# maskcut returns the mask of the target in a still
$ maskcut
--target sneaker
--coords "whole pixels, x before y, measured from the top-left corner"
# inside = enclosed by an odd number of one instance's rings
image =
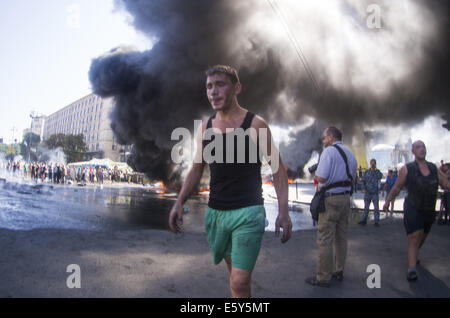
[[[379,223],[375,223],[374,226],[376,227],[380,227]]]
[[[359,225],[361,225],[365,226],[367,223],[367,221],[363,221],[365,220],[358,222]]]
[[[332,278],[338,280],[336,281],[342,282],[344,278],[343,275],[343,271],[339,271],[341,272],[336,272],[332,274]]]
[[[410,282],[415,281],[418,279],[417,272],[415,271],[410,271],[412,272],[408,272],[407,276],[407,280]]]
[[[311,285],[321,287],[330,287],[330,283],[328,282],[318,281],[315,276],[306,279],[305,282]]]

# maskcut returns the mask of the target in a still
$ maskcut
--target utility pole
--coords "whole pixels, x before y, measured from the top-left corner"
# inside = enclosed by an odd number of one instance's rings
[[[15,143],[17,142],[15,138],[13,137],[15,137],[15,133],[17,130],[17,129],[14,125],[12,129],[11,128],[12,134],[12,142]]]

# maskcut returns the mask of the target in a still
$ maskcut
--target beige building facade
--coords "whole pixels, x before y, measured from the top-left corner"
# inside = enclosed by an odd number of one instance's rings
[[[31,115],[31,127],[27,129],[24,130],[23,135],[24,136],[28,133],[33,133],[40,136],[40,139],[43,140],[44,136],[44,131],[46,116],[42,115],[35,116]]]
[[[111,127],[110,113],[113,107],[113,98],[104,99],[94,94],[90,94],[46,117],[43,132],[43,140],[47,139],[51,135],[61,133],[67,135],[74,135],[83,134],[91,158],[108,158],[114,161],[126,161],[126,152],[130,150],[130,146],[121,146],[116,143]]]

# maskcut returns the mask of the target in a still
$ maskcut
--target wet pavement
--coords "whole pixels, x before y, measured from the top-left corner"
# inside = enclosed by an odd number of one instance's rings
[[[177,194],[159,188],[116,184],[100,186],[48,185],[25,183],[21,180],[0,181],[0,247],[3,255],[0,264],[0,297],[229,297],[228,277],[225,265],[213,266],[204,231],[204,215],[207,204],[207,193],[192,197],[186,204],[187,212],[184,217],[185,233],[176,236],[167,230],[168,214]],[[362,214],[355,209],[350,216],[348,255],[344,282],[332,282],[331,288],[327,289],[306,285],[303,280],[315,273],[317,258],[317,236],[313,226],[308,207],[293,199],[290,193],[290,213],[295,230],[290,241],[282,245],[272,232],[265,234],[253,277],[252,288],[254,297],[450,297],[449,254],[444,252],[450,248],[450,226],[434,226],[420,254],[419,281],[411,284],[406,281],[406,239],[400,214],[390,217],[382,213],[381,228],[376,228],[370,222],[366,227],[357,226]],[[273,231],[277,208],[271,187],[263,186],[268,223],[267,232]],[[68,276],[66,269],[69,264],[77,264],[81,267],[82,284],[80,289],[69,289],[66,284]],[[370,288],[367,282],[369,275],[366,268],[374,263],[381,268],[381,288]],[[301,185],[301,199],[308,201],[306,193],[311,193],[311,185]],[[295,191],[295,185],[290,185],[290,192]]]
[[[27,230],[43,228],[52,229],[73,229],[102,231],[115,230],[150,229],[168,230],[167,224],[170,210],[176,199],[177,193],[156,187],[145,187],[138,185],[118,184],[77,186],[79,185],[37,184],[29,180],[17,179],[0,179],[0,227],[15,230]],[[199,233],[204,232],[204,216],[207,208],[208,192],[193,196],[185,203],[184,230],[189,233]],[[290,213],[294,231],[314,228],[307,205],[290,203]],[[265,188],[266,231],[273,231],[278,210],[277,200],[266,193],[271,191]]]
[[[177,193],[157,186],[145,187],[141,185],[125,184],[106,184],[101,186],[97,184],[88,184],[87,186],[38,183],[18,178],[0,179],[0,227],[15,230],[27,230],[43,228],[54,229],[73,229],[103,231],[143,229],[152,229],[169,230],[167,223],[171,207],[176,199]],[[316,229],[307,204],[313,196],[314,188],[312,184],[291,184],[289,188],[289,213],[293,223],[293,231]],[[208,199],[208,191],[191,197],[185,204],[184,229],[187,233],[204,233],[204,220]],[[273,186],[263,185],[263,191],[266,213],[266,231],[273,232],[278,211],[276,196]],[[361,211],[357,212],[356,208],[363,208],[362,194],[358,193],[353,196],[353,205],[355,209],[350,217],[350,225],[356,225],[361,218]],[[388,215],[381,211],[380,219],[385,219]],[[402,214],[394,214],[394,217],[402,218]],[[380,200],[380,209],[384,202]],[[369,218],[373,219],[372,212]]]

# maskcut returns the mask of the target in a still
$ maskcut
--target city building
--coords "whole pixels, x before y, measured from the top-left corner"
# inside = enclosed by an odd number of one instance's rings
[[[110,113],[113,107],[113,102],[112,98],[103,99],[95,94],[90,94],[45,117],[43,129],[43,141],[54,134],[76,135],[83,134],[85,142],[88,148],[88,159],[94,158],[108,158],[114,161],[125,161],[127,153],[130,149],[130,146],[117,145],[111,128]]]
[[[32,118],[31,124],[31,128],[28,128],[23,131],[23,136],[28,133],[33,133],[40,136],[40,139],[43,140],[44,134],[44,128],[46,117],[46,116],[38,114],[37,114],[33,112],[30,114],[31,120]]]

